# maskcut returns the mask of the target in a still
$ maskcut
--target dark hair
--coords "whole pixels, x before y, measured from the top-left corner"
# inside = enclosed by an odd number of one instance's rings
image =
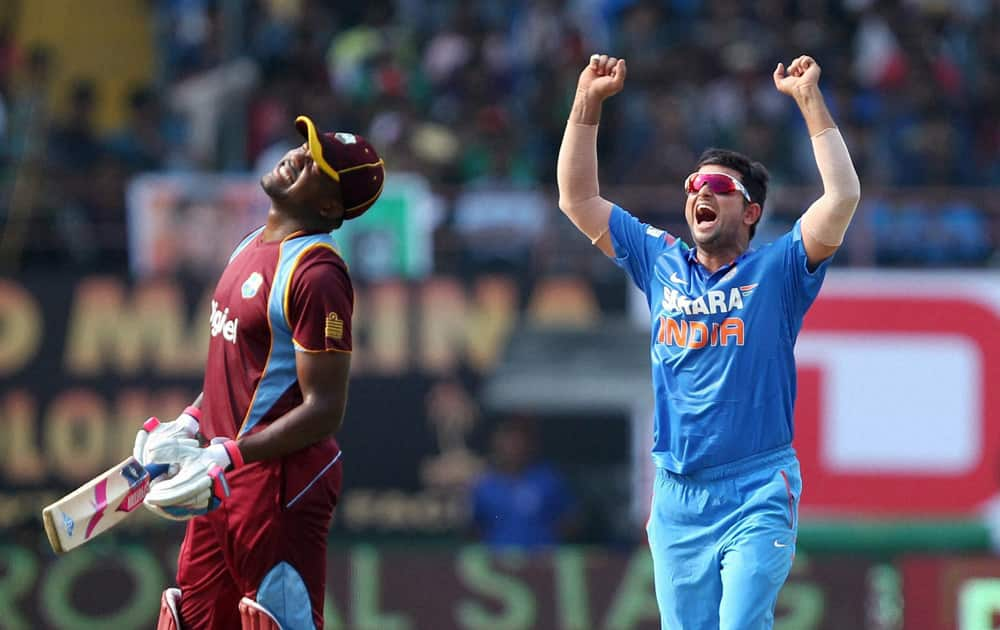
[[[763,164],[757,162],[738,152],[726,149],[710,148],[702,153],[695,167],[696,172],[703,165],[718,165],[738,171],[741,176],[741,180],[747,190],[752,201],[759,204],[763,212],[769,178],[769,174]],[[760,219],[750,226],[749,238],[753,238]]]

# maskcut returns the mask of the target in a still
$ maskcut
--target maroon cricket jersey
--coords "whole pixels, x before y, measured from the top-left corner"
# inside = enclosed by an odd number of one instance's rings
[[[329,233],[295,233],[279,242],[261,241],[262,226],[250,234],[237,246],[221,276],[212,297],[209,346],[203,392],[201,431],[208,439],[219,437],[235,438],[259,430],[301,403],[303,398],[296,378],[296,352],[350,352],[353,289],[346,265],[335,249],[335,243]],[[340,452],[333,438],[306,449],[314,464],[320,464]],[[309,462],[301,462],[306,468],[312,468]]]

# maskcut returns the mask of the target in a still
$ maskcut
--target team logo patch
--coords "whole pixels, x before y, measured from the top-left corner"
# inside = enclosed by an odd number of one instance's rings
[[[325,331],[325,337],[338,341],[343,338],[344,327],[344,323],[335,312],[330,312],[326,318]]]
[[[253,272],[247,279],[242,286],[242,298],[247,299],[254,297],[259,289],[263,282],[263,278],[261,274],[257,272]]]
[[[663,230],[649,225],[646,229],[646,234],[651,237],[656,238],[660,238],[662,237],[668,246],[673,244],[675,242],[675,238],[671,235]]]
[[[339,132],[335,134],[335,138],[339,141],[344,144],[357,144],[357,138],[354,134],[343,132]]]

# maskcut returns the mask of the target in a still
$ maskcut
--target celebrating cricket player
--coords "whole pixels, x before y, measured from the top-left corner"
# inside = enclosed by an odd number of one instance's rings
[[[354,294],[348,271],[329,232],[364,213],[382,193],[385,165],[367,141],[351,133],[319,133],[311,119],[301,115],[295,123],[306,142],[289,153],[260,181],[271,202],[265,225],[253,231],[236,247],[214,291],[208,324],[211,334],[202,395],[173,422],[159,423],[153,418],[137,434],[134,455],[142,464],[183,462],[172,477],[154,482],[144,504],[163,517],[189,521],[178,561],[177,588],[168,589],[163,596],[158,628],[165,630],[256,628],[322,629],[326,565],[326,542],[341,483],[340,449],[333,437],[344,419],[352,344],[351,325]],[[201,449],[198,434],[212,444]]]
[[[684,211],[694,246],[641,221],[599,195],[596,144],[602,102],[624,89],[626,60],[595,54],[581,74],[558,160],[559,207],[592,242],[619,265],[645,294],[652,318],[650,341],[655,409],[652,456],[657,469],[647,533],[654,564],[655,588],[664,630],[758,630],[772,627],[777,596],[790,570],[795,550],[801,482],[798,460],[792,446],[796,377],[793,348],[805,314],[820,289],[830,259],[840,246],[859,200],[860,184],[844,141],[828,110],[818,86],[821,68],[810,56],[799,56],[787,68],[779,62],[772,76],[777,89],[795,100],[808,127],[824,191],[786,234],[761,248],[749,247],[765,203],[768,174],[762,165],[733,150],[709,149],[682,184],[687,195]]]

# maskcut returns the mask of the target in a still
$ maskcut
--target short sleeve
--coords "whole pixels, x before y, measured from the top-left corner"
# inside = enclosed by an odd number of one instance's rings
[[[810,270],[801,231],[801,220],[794,224],[793,228],[776,243],[783,255],[786,300],[792,315],[797,318],[803,317],[818,295],[832,257],[823,261],[815,269]]]
[[[615,254],[614,262],[625,271],[637,286],[646,293],[652,268],[659,255],[667,249],[680,243],[674,236],[662,230],[642,222],[621,207],[614,205],[609,219],[609,230]]]
[[[354,298],[353,287],[345,265],[332,251],[324,247],[308,252],[300,262],[292,277],[288,308],[288,318],[296,350],[311,352],[333,351],[348,352],[352,351],[352,319]]]

